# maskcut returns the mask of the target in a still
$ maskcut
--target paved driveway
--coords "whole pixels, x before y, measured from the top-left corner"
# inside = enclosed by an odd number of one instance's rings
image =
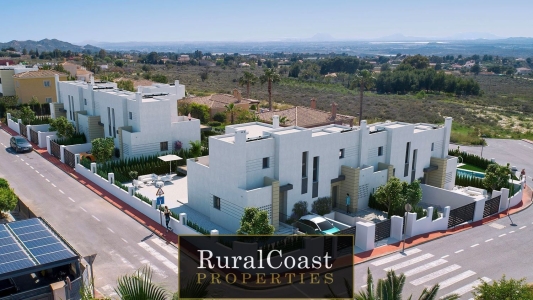
[[[488,146],[483,147],[483,157],[489,159],[494,158],[497,163],[504,165],[508,163],[512,166],[516,166],[518,170],[525,169],[528,177],[528,185],[533,186],[533,182],[531,182],[531,177],[533,174],[533,144],[528,143],[520,140],[500,139],[486,139]],[[481,155],[482,146],[460,146],[460,150],[477,155]],[[456,149],[458,145],[450,144],[450,149]]]

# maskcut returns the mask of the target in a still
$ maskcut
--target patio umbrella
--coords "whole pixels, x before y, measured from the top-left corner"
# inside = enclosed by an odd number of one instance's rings
[[[182,158],[176,155],[171,154],[167,154],[169,155],[166,155],[158,157],[160,159],[166,162],[169,162],[170,164],[170,172],[168,173],[172,173],[171,165],[172,161],[175,161],[182,160]]]

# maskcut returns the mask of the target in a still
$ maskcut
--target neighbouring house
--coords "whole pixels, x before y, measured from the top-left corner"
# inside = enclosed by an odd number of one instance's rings
[[[321,197],[331,197],[333,207],[339,214],[346,211],[345,197],[348,192],[351,198],[350,208],[352,212],[368,207],[369,195],[393,176],[407,182],[421,179],[425,184],[449,190],[454,188],[457,158],[448,156],[448,150],[453,118],[446,117],[444,125],[414,124],[387,121],[382,123],[368,124],[363,120],[360,126],[329,125],[315,128],[289,127],[280,127],[279,116],[274,115],[272,125],[258,122],[226,126],[226,134],[209,137],[209,155],[187,161],[188,204],[218,225],[234,232],[238,227],[245,207],[255,207],[268,212],[271,222],[276,228],[290,216],[295,203],[299,201],[306,201],[310,210],[313,202]]]
[[[239,62],[239,67],[250,67],[250,64],[249,64],[245,62],[241,62],[240,64]]]
[[[137,86],[137,93],[118,89],[116,83],[104,82],[96,82],[92,78],[89,82],[77,81],[58,82],[58,103],[51,103],[52,118],[63,116],[73,123],[78,131],[85,134],[88,141],[98,138],[107,137],[113,138],[121,158],[127,158],[166,153],[175,150],[174,146],[177,141],[181,142],[184,148],[188,148],[189,142],[200,140],[200,123],[198,119],[189,119],[184,116],[178,116],[177,109],[177,104],[185,95],[185,86],[176,81],[172,84],[155,84],[151,86]]]
[[[278,115],[281,119],[280,126],[295,126],[307,128],[322,126],[332,124],[344,125],[349,126],[353,126],[353,124],[355,117],[345,115],[337,114],[337,105],[334,101],[331,105],[331,113],[316,109],[316,99],[312,98],[311,101],[311,107],[298,106],[283,110],[277,111],[267,111],[258,113],[258,118],[264,122],[271,122],[274,115]]]
[[[192,97],[183,99],[180,103],[193,103],[202,104],[208,106],[210,110],[210,117],[212,118],[217,113],[225,111],[225,106],[232,103],[239,108],[245,110],[249,110],[251,105],[258,105],[260,101],[252,99],[244,99],[238,89],[233,89],[233,95],[225,94],[214,94],[209,96],[203,97]],[[227,115],[227,120],[229,120],[229,115]]]
[[[109,69],[109,68],[108,64],[101,64],[103,65],[99,65],[97,66],[101,69],[99,70],[105,70]]]
[[[190,61],[189,55],[180,55],[180,56],[177,60],[178,63],[186,63]]]
[[[533,71],[529,68],[521,67],[516,69],[516,73],[520,75],[526,75],[531,73]]]
[[[73,77],[77,80],[88,82],[93,74],[92,72],[88,71],[85,67],[66,61],[62,63],[61,64],[65,70],[65,71],[69,73],[71,77]]]
[[[463,67],[462,65],[458,64],[452,64],[451,67],[452,69],[457,70],[462,69]]]
[[[59,81],[65,81],[69,78],[67,74],[51,70],[38,70],[34,71],[24,72],[13,75],[13,77],[15,88],[15,93],[18,97],[18,102],[22,104],[29,103],[35,96],[40,104],[47,103],[57,102],[56,86]]]
[[[16,74],[32,71],[38,71],[38,67],[34,66],[18,65],[12,65],[8,63],[4,66],[0,65],[0,96],[14,96],[16,95],[14,79],[13,76]]]
[[[210,67],[214,67],[217,65],[213,62],[208,60],[203,59],[199,61],[199,65],[202,66]]]
[[[10,59],[0,59],[0,66],[4,66],[15,65],[15,64],[14,60]]]

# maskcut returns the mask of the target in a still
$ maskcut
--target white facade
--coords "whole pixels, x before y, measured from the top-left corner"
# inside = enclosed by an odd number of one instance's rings
[[[101,83],[74,81],[63,81],[58,83],[58,102],[62,107],[67,119],[74,124],[79,132],[85,133],[88,140],[98,137],[110,137],[114,138],[116,148],[120,149],[120,158],[127,158],[158,154],[174,150],[175,141],[181,141],[184,148],[188,147],[190,141],[200,140],[200,123],[198,119],[189,119],[183,116],[178,116],[177,107],[177,101],[185,97],[185,87],[177,81],[173,84],[155,84],[151,86],[141,86],[136,93],[117,89],[116,83]]]
[[[279,119],[275,115],[273,125],[261,123],[252,123],[227,126],[225,135],[210,137],[209,146],[209,156],[199,158],[197,162],[189,160],[187,164],[188,179],[189,205],[207,216],[214,222],[230,230],[236,230],[245,207],[258,207],[269,212],[273,223],[277,222],[276,212],[290,216],[295,203],[302,200],[307,202],[310,210],[313,201],[320,197],[332,197],[339,208],[343,206],[347,190],[355,191],[351,197],[357,208],[362,209],[368,207],[369,194],[382,185],[392,176],[408,182],[426,177],[425,173],[435,169],[430,162],[432,157],[444,162],[446,175],[445,188],[452,189],[455,179],[456,158],[447,157],[452,119],[446,118],[445,125],[415,124],[388,122],[367,125],[363,120],[360,127],[333,125],[315,128],[279,127]],[[358,174],[357,180],[341,173],[347,168]],[[334,190],[338,182],[353,180],[353,186],[346,182],[346,187]],[[271,184],[273,180],[279,182],[279,203],[275,195],[277,191]]]

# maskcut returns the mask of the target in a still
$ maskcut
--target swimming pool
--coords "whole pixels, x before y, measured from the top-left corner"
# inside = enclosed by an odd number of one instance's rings
[[[485,176],[485,174],[484,173],[467,170],[461,169],[457,169],[457,175],[460,176],[467,176],[471,177],[484,178]]]

